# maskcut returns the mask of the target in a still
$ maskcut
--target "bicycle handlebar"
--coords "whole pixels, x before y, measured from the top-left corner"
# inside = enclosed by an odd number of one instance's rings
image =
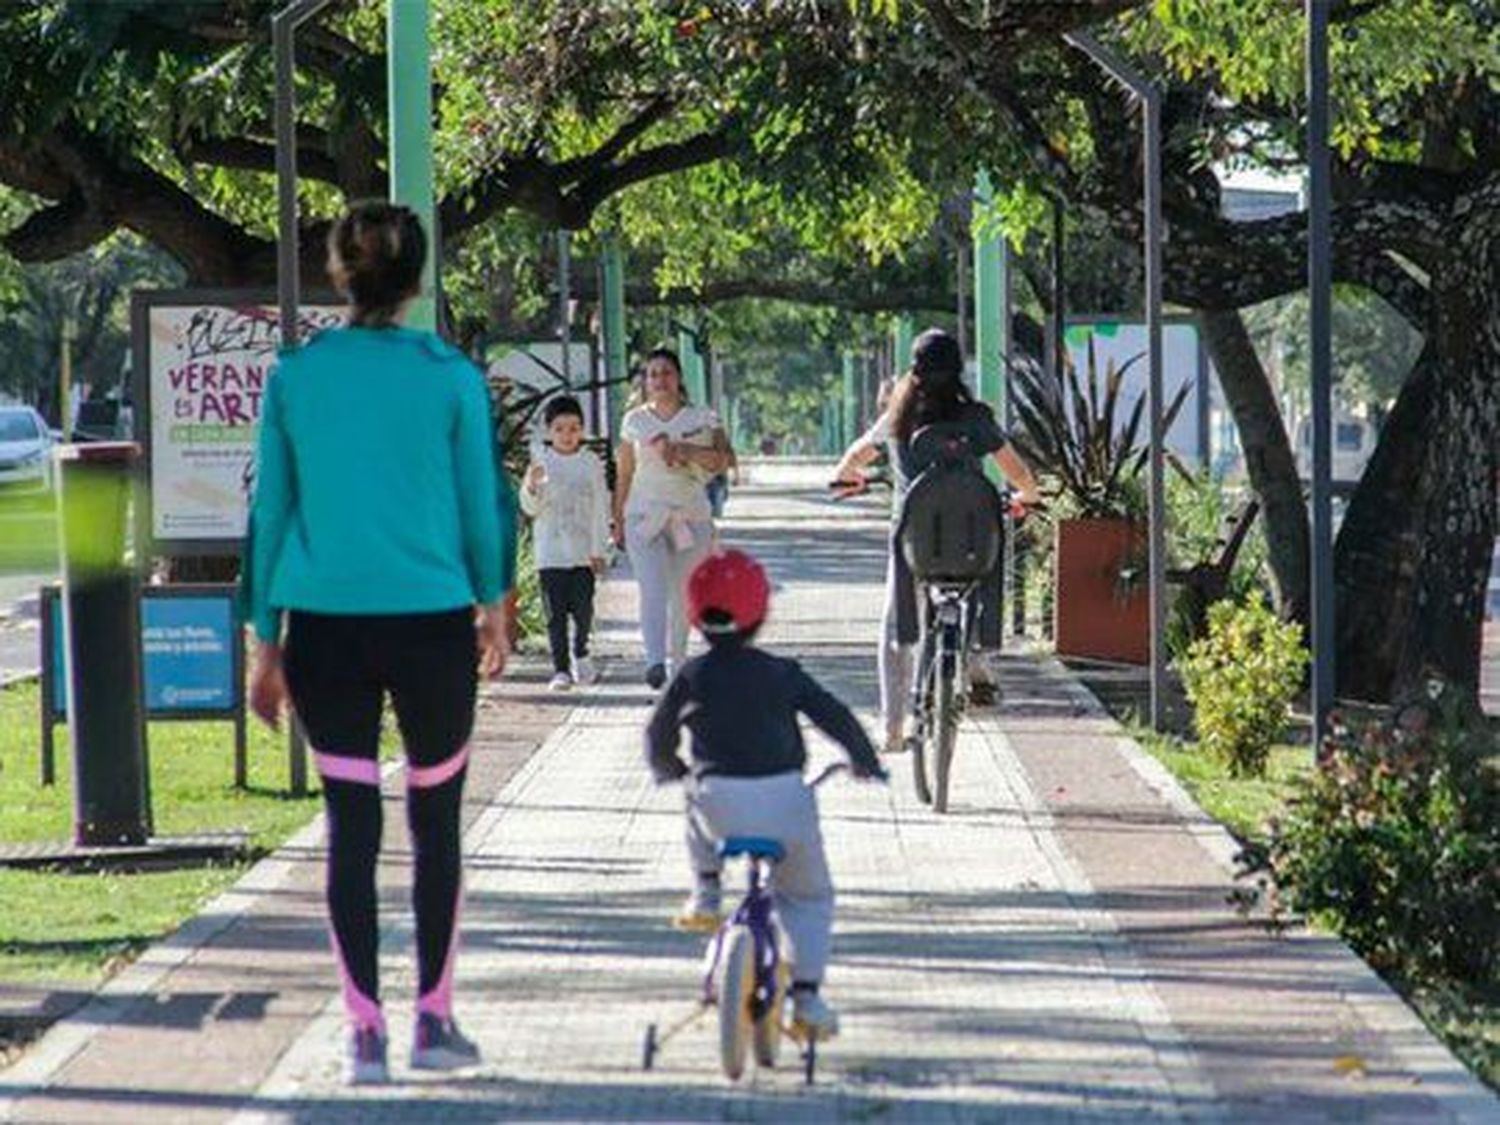
[[[809,788],[817,788],[834,776],[849,769],[847,763],[841,762],[834,762],[824,768],[809,782]]]
[[[839,761],[830,764],[820,771],[809,783],[809,788],[816,789],[834,776],[842,772],[854,773],[848,762]],[[883,781],[888,780],[889,774],[882,769],[879,773],[867,775],[872,778]]]

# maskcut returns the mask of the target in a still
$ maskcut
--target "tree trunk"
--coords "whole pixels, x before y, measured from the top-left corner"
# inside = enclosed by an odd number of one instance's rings
[[[1278,609],[1284,618],[1306,623],[1309,609],[1309,534],[1308,517],[1295,460],[1273,389],[1253,346],[1239,310],[1201,310],[1199,316],[1207,346],[1237,428],[1252,489],[1260,499]]]
[[[1350,501],[1335,544],[1336,634],[1338,638],[1336,664],[1338,694],[1345,698],[1384,701],[1391,697],[1398,654],[1413,617],[1415,582],[1421,550],[1421,491],[1438,365],[1437,350],[1430,341],[1420,355],[1382,429],[1380,439]]]
[[[1500,417],[1500,180],[1496,178],[1454,207],[1449,243],[1455,250],[1432,275],[1433,317],[1423,354],[1391,414],[1341,532],[1336,557],[1336,580],[1340,591],[1339,678],[1341,694],[1384,701],[1411,693],[1431,677],[1441,677],[1473,696],[1477,694],[1484,607],[1496,529],[1497,423]]]
[[[1435,344],[1440,357],[1424,463],[1424,488],[1419,495],[1421,530],[1414,619],[1396,664],[1394,690],[1401,696],[1436,674],[1477,698],[1485,601],[1496,531],[1496,438],[1500,412],[1500,292],[1500,180],[1493,180],[1475,199],[1472,208],[1456,208],[1455,254],[1434,279]]]

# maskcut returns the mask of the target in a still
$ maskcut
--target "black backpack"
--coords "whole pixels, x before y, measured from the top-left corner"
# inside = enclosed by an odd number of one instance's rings
[[[897,541],[913,577],[919,582],[974,582],[993,572],[1001,550],[1003,506],[998,491],[985,475],[962,432],[945,426],[932,426],[918,432],[911,441],[912,462],[924,466],[909,486],[903,499],[897,526]]]

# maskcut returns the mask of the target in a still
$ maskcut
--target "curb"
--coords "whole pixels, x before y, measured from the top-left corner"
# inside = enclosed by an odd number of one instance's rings
[[[1500,1118],[1500,1099],[1442,1044],[1404,999],[1339,937],[1299,928],[1286,931],[1285,940],[1321,943],[1340,952],[1344,997],[1369,1031],[1380,1037],[1396,1060],[1419,1080],[1422,1090],[1462,1125],[1494,1125]],[[1232,881],[1238,879],[1236,859],[1242,848],[1230,832],[1202,809],[1173,774],[1130,737],[1121,733],[1116,740],[1116,749],[1144,783],[1178,814],[1189,832]],[[1037,654],[1041,666],[1059,678],[1072,701],[1087,715],[1119,725],[1098,700],[1055,656]]]
[[[256,906],[262,898],[280,888],[298,862],[292,856],[320,847],[325,830],[325,815],[320,812],[269,856],[252,866],[243,876],[172,933],[147,947],[133,963],[100,986],[92,999],[53,1026],[10,1067],[0,1073],[0,1121],[11,1121],[19,1102],[45,1089],[63,1068],[85,1048],[100,1031],[119,1022],[133,1003],[153,992],[165,976],[188,961],[201,948]],[[382,768],[382,784],[404,765],[399,758]]]

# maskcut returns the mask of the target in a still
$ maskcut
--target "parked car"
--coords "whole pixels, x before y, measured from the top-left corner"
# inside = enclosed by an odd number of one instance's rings
[[[29,406],[0,406],[0,490],[7,494],[35,494],[41,497],[52,490],[54,473],[52,451],[55,443],[53,434],[40,414]]]

